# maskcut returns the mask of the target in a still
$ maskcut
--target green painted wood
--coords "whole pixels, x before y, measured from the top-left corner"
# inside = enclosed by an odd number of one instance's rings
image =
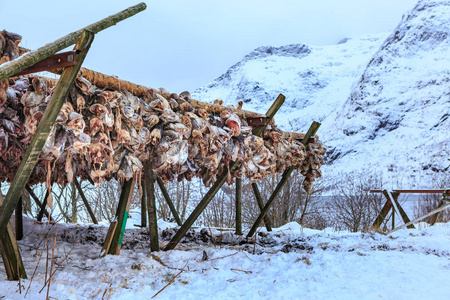
[[[111,241],[106,241],[105,239],[105,244],[110,244],[109,249],[105,252],[108,254],[116,255],[120,254],[120,250],[121,248],[126,225],[128,215],[129,203],[131,202],[133,191],[135,184],[135,178],[125,181],[122,187],[121,193],[118,206],[116,213],[115,219],[117,222],[117,224],[110,223],[110,227],[115,227],[111,236]]]
[[[148,205],[149,232],[150,236],[150,245],[151,251],[159,251],[159,241],[157,220],[156,201],[155,195],[154,180],[154,176],[152,167],[151,163],[148,161],[144,163],[145,181]]]
[[[73,180],[76,188],[84,204],[87,209],[90,216],[94,224],[98,224],[98,222],[92,209],[88,201],[87,200],[83,191],[80,184],[76,178],[73,179]]]
[[[376,228],[380,228],[382,224],[389,212],[393,206],[393,204],[391,200],[387,191],[388,190],[383,190],[383,194],[387,200],[385,204],[378,215],[374,222],[372,226]]]
[[[38,62],[76,43],[77,40],[84,30],[97,33],[116,24],[121,21],[130,17],[146,9],[146,3],[140,3],[138,4],[101,20],[69,34],[36,50],[28,53],[6,64],[0,65],[0,81],[4,80],[25,69],[32,66]]]
[[[235,234],[238,235],[242,235],[242,179],[240,178],[236,178],[236,185],[235,206],[236,212],[235,219],[236,229]]]
[[[164,185],[162,181],[159,177],[156,177],[158,185],[172,213],[178,226],[181,226],[182,224],[181,220],[175,207],[172,201],[171,200],[167,190]]]
[[[398,201],[398,198],[400,194],[395,192],[392,192],[391,195],[394,202],[397,207],[397,209],[405,224],[410,222],[411,221],[402,207]],[[415,229],[415,225],[411,224],[406,228],[411,229]]]
[[[55,88],[47,107],[34,135],[24,155],[6,196],[4,202],[0,207],[0,234],[4,231],[15,206],[25,187],[40,155],[43,147],[61,109],[61,108],[67,97],[79,70],[85,58],[93,40],[94,36],[93,32],[83,31],[76,45],[74,50],[80,51],[76,56],[78,64],[75,66],[65,68]]]
[[[259,225],[262,221],[265,215],[266,215],[274,201],[292,173],[296,166],[292,166],[284,172],[280,180],[275,189],[258,217],[246,237],[252,237],[255,233]],[[314,121],[311,125],[304,137],[302,142],[306,148],[307,144],[308,145],[310,137],[314,137],[321,124]]]
[[[229,174],[231,174],[240,166],[240,162],[230,162],[228,170],[224,170],[222,174],[217,177],[216,181],[213,185],[205,195],[191,214],[186,220],[171,240],[166,246],[163,250],[166,251],[174,249],[179,242],[184,236],[189,229],[194,223],[213,198],[218,191],[225,182]],[[267,119],[272,119],[276,113],[283,103],[285,98],[284,95],[280,94],[266,114]],[[258,135],[263,132],[267,125],[263,125],[254,129],[252,132],[254,135]]]
[[[258,187],[256,183],[252,183],[252,186],[253,190],[257,203],[258,206],[261,212],[264,208],[264,203],[260,194],[259,188]],[[270,217],[266,214],[263,219],[267,231],[272,231],[272,223]]]

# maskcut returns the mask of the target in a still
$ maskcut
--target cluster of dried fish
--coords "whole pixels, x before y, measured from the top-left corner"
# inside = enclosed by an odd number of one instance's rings
[[[227,177],[230,184],[234,177],[244,176],[256,181],[270,174],[283,171],[290,166],[296,166],[305,177],[304,187],[309,189],[313,180],[321,175],[320,168],[325,150],[317,138],[307,148],[274,125],[269,125],[260,137],[253,135],[246,121],[230,110],[223,111],[218,115],[209,113],[204,109],[195,109],[191,104],[190,93],[172,94],[164,90],[151,90],[141,99],[124,90],[120,92],[99,89],[80,76],[72,88],[69,97],[61,110],[30,180],[30,184],[44,181],[65,184],[72,181],[74,176],[99,182],[113,178],[121,179],[139,175],[143,167],[143,162],[149,159],[157,175],[165,182],[200,177],[207,187],[233,162],[241,162],[240,167]],[[52,94],[52,81],[39,77],[28,76],[9,81],[0,88],[0,96],[4,95],[0,113],[0,181],[11,181],[23,154],[43,115]],[[17,47],[17,40],[2,32],[6,47]],[[9,59],[13,59],[17,52],[2,49]]]

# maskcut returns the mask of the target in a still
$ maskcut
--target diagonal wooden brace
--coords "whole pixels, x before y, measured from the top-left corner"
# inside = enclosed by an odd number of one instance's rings
[[[174,249],[175,247],[184,236],[188,230],[190,228],[210,202],[221,187],[225,182],[230,172],[231,175],[240,165],[240,162],[230,162],[228,170],[224,170],[222,174],[217,177],[216,181],[210,189],[204,196],[197,206],[191,214],[180,228],[175,235],[163,250],[165,251]],[[265,125],[259,126],[253,129],[253,135],[259,135],[263,132],[267,125],[282,105],[284,103],[285,97],[284,95],[280,94],[269,109],[266,114],[267,118],[267,124]]]
[[[264,207],[254,224],[247,235],[247,237],[252,237],[255,233],[259,225],[262,221],[264,217],[267,213],[279,193],[287,181],[296,166],[292,166],[284,172],[280,181],[276,187],[274,191]],[[321,124],[314,121],[308,130],[303,140],[303,143],[306,147],[309,142],[309,138],[315,136],[316,133]]]
[[[397,210],[402,218],[405,224],[410,222],[410,220],[406,213],[398,201],[398,198],[400,194],[395,192],[391,192],[392,199],[394,200],[394,203],[397,208]],[[415,225],[411,224],[406,227],[409,229],[415,229]]]
[[[175,207],[169,195],[167,190],[164,185],[164,184],[160,178],[158,177],[156,177],[158,185],[159,186],[164,198],[165,198],[166,202],[168,205],[171,211],[178,226],[181,226],[182,224],[181,220]]]
[[[393,206],[393,204],[391,200],[387,191],[388,190],[383,190],[383,194],[386,198],[387,200],[385,204],[378,215],[374,222],[372,226],[376,228],[380,228],[384,220]]]

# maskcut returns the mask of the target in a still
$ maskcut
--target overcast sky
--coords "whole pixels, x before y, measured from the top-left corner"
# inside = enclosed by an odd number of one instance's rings
[[[255,48],[268,45],[277,46],[300,43],[311,45],[336,44],[341,38],[362,36],[366,34],[392,31],[400,21],[403,14],[414,6],[418,0],[266,0],[153,0],[145,2],[148,8],[139,14],[97,34],[83,66],[91,69],[154,88],[163,87],[172,92],[191,91],[212,81]],[[0,0],[0,28],[21,34],[23,38],[22,46],[34,49],[139,2],[127,0],[86,0],[66,1],[46,0],[22,1]]]

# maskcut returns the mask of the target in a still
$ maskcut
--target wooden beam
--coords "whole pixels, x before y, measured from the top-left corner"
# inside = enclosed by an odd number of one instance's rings
[[[445,202],[444,201],[447,195],[448,196],[450,194],[450,190],[444,190],[443,194],[439,202],[437,209],[438,209],[444,206]],[[430,224],[432,226],[436,223],[440,212],[441,211],[437,212],[431,217]]]
[[[388,190],[383,190],[383,194],[387,200],[385,204],[381,210],[377,217],[372,225],[373,227],[380,228],[384,220],[393,206],[393,204],[391,200],[387,191]]]
[[[42,204],[34,193],[34,191],[27,185],[26,184],[25,188],[28,192],[35,202],[37,206],[37,207],[41,208],[42,206]],[[44,209],[43,213],[49,220],[53,220],[51,216],[45,208]]]
[[[23,204],[22,197],[23,197],[22,195],[17,203],[15,210],[15,229],[16,235],[15,233],[16,239],[17,240],[22,240],[23,236],[23,213],[22,208]]]
[[[156,177],[157,182],[163,195],[171,211],[178,226],[181,226],[182,224],[181,220],[175,207],[172,201],[171,200],[167,190],[164,185],[164,184],[160,178],[158,177]]]
[[[260,194],[260,193],[259,189],[256,183],[252,183],[252,186],[253,190],[256,200],[258,206],[261,212],[263,211],[264,207],[264,203]],[[263,219],[267,231],[272,231],[272,223],[270,217],[266,214]]]
[[[217,177],[216,181],[213,185],[205,195],[191,214],[186,220],[171,240],[166,246],[163,250],[166,251],[174,249],[175,247],[184,236],[189,229],[194,223],[213,198],[218,191],[225,182],[229,174],[231,174],[240,166],[240,162],[230,162],[228,170],[224,170],[222,174]],[[266,115],[268,118],[272,119],[273,117],[284,102],[284,95],[280,94],[277,98],[274,103],[269,110]],[[259,134],[263,132],[266,126],[253,128],[253,132],[258,133],[259,131]]]
[[[433,210],[430,212],[420,217],[415,219],[410,222],[400,226],[389,232],[387,233],[389,234],[405,228],[410,225],[418,222],[430,216],[440,212],[448,208],[450,208],[450,204],[446,204]]]
[[[110,225],[110,228],[113,228],[110,241],[106,239],[104,245],[110,245],[109,249],[105,249],[105,253],[115,255],[119,255],[122,244],[124,234],[128,217],[129,209],[132,200],[132,196],[136,181],[135,176],[134,178],[125,181],[122,187],[121,193],[117,210],[115,218],[116,223],[115,225],[113,221]]]
[[[159,241],[157,220],[156,205],[155,193],[154,184],[154,176],[151,163],[147,160],[144,164],[145,180],[146,191],[147,195],[148,207],[149,229],[150,239],[150,245],[151,251],[159,251]]]
[[[391,195],[397,208],[397,210],[402,218],[405,224],[410,222],[410,220],[406,213],[403,209],[399,202],[398,203],[398,198],[400,194],[396,192],[392,192]],[[415,229],[415,226],[412,224],[407,227],[409,229]]]
[[[146,189],[145,180],[143,179],[141,179],[141,187],[144,187],[142,188],[141,205],[141,226],[139,226],[143,228],[147,227],[147,215],[148,211],[147,206]]]
[[[81,66],[93,40],[94,36],[93,32],[83,31],[75,46],[74,50],[79,51],[76,59],[79,63],[75,66],[69,67],[65,69],[52,95],[47,107],[34,135],[23,157],[3,203],[0,207],[0,234],[4,231],[14,208],[26,185],[40,155],[51,130],[55,123],[62,106],[66,99],[72,86],[78,72]]]
[[[236,185],[235,206],[236,211],[235,220],[236,230],[235,233],[237,235],[242,235],[242,179],[240,178],[236,178]]]
[[[279,183],[277,185],[274,191],[267,202],[254,224],[247,235],[247,237],[252,237],[255,233],[259,225],[262,221],[265,215],[266,215],[274,201],[292,173],[296,166],[292,166],[284,172]],[[314,121],[311,125],[306,134],[303,143],[305,147],[308,145],[310,137],[315,136],[321,124]]]
[[[94,34],[112,26],[123,20],[128,18],[146,9],[146,3],[140,3],[136,5],[101,20],[69,34],[32,52],[22,56],[6,64],[0,65],[0,82],[27,68],[32,66],[38,62],[76,43],[79,36],[85,31],[89,31]]]
[[[0,234],[0,250],[6,272],[8,280],[19,280],[19,278],[27,279],[27,277],[19,250],[17,246],[17,242],[13,232],[13,229],[9,221],[6,225],[6,229],[4,233]],[[3,202],[3,196],[0,191],[0,206]]]
[[[44,211],[46,211],[47,201],[48,203],[48,198],[51,192],[52,186],[52,184],[49,189],[46,190],[46,194],[45,195],[37,217],[37,221],[41,222],[44,214]]]
[[[76,178],[74,178],[74,184],[88,212],[94,224],[98,224],[98,222],[92,209],[88,201],[87,200],[83,191],[80,184]]]

